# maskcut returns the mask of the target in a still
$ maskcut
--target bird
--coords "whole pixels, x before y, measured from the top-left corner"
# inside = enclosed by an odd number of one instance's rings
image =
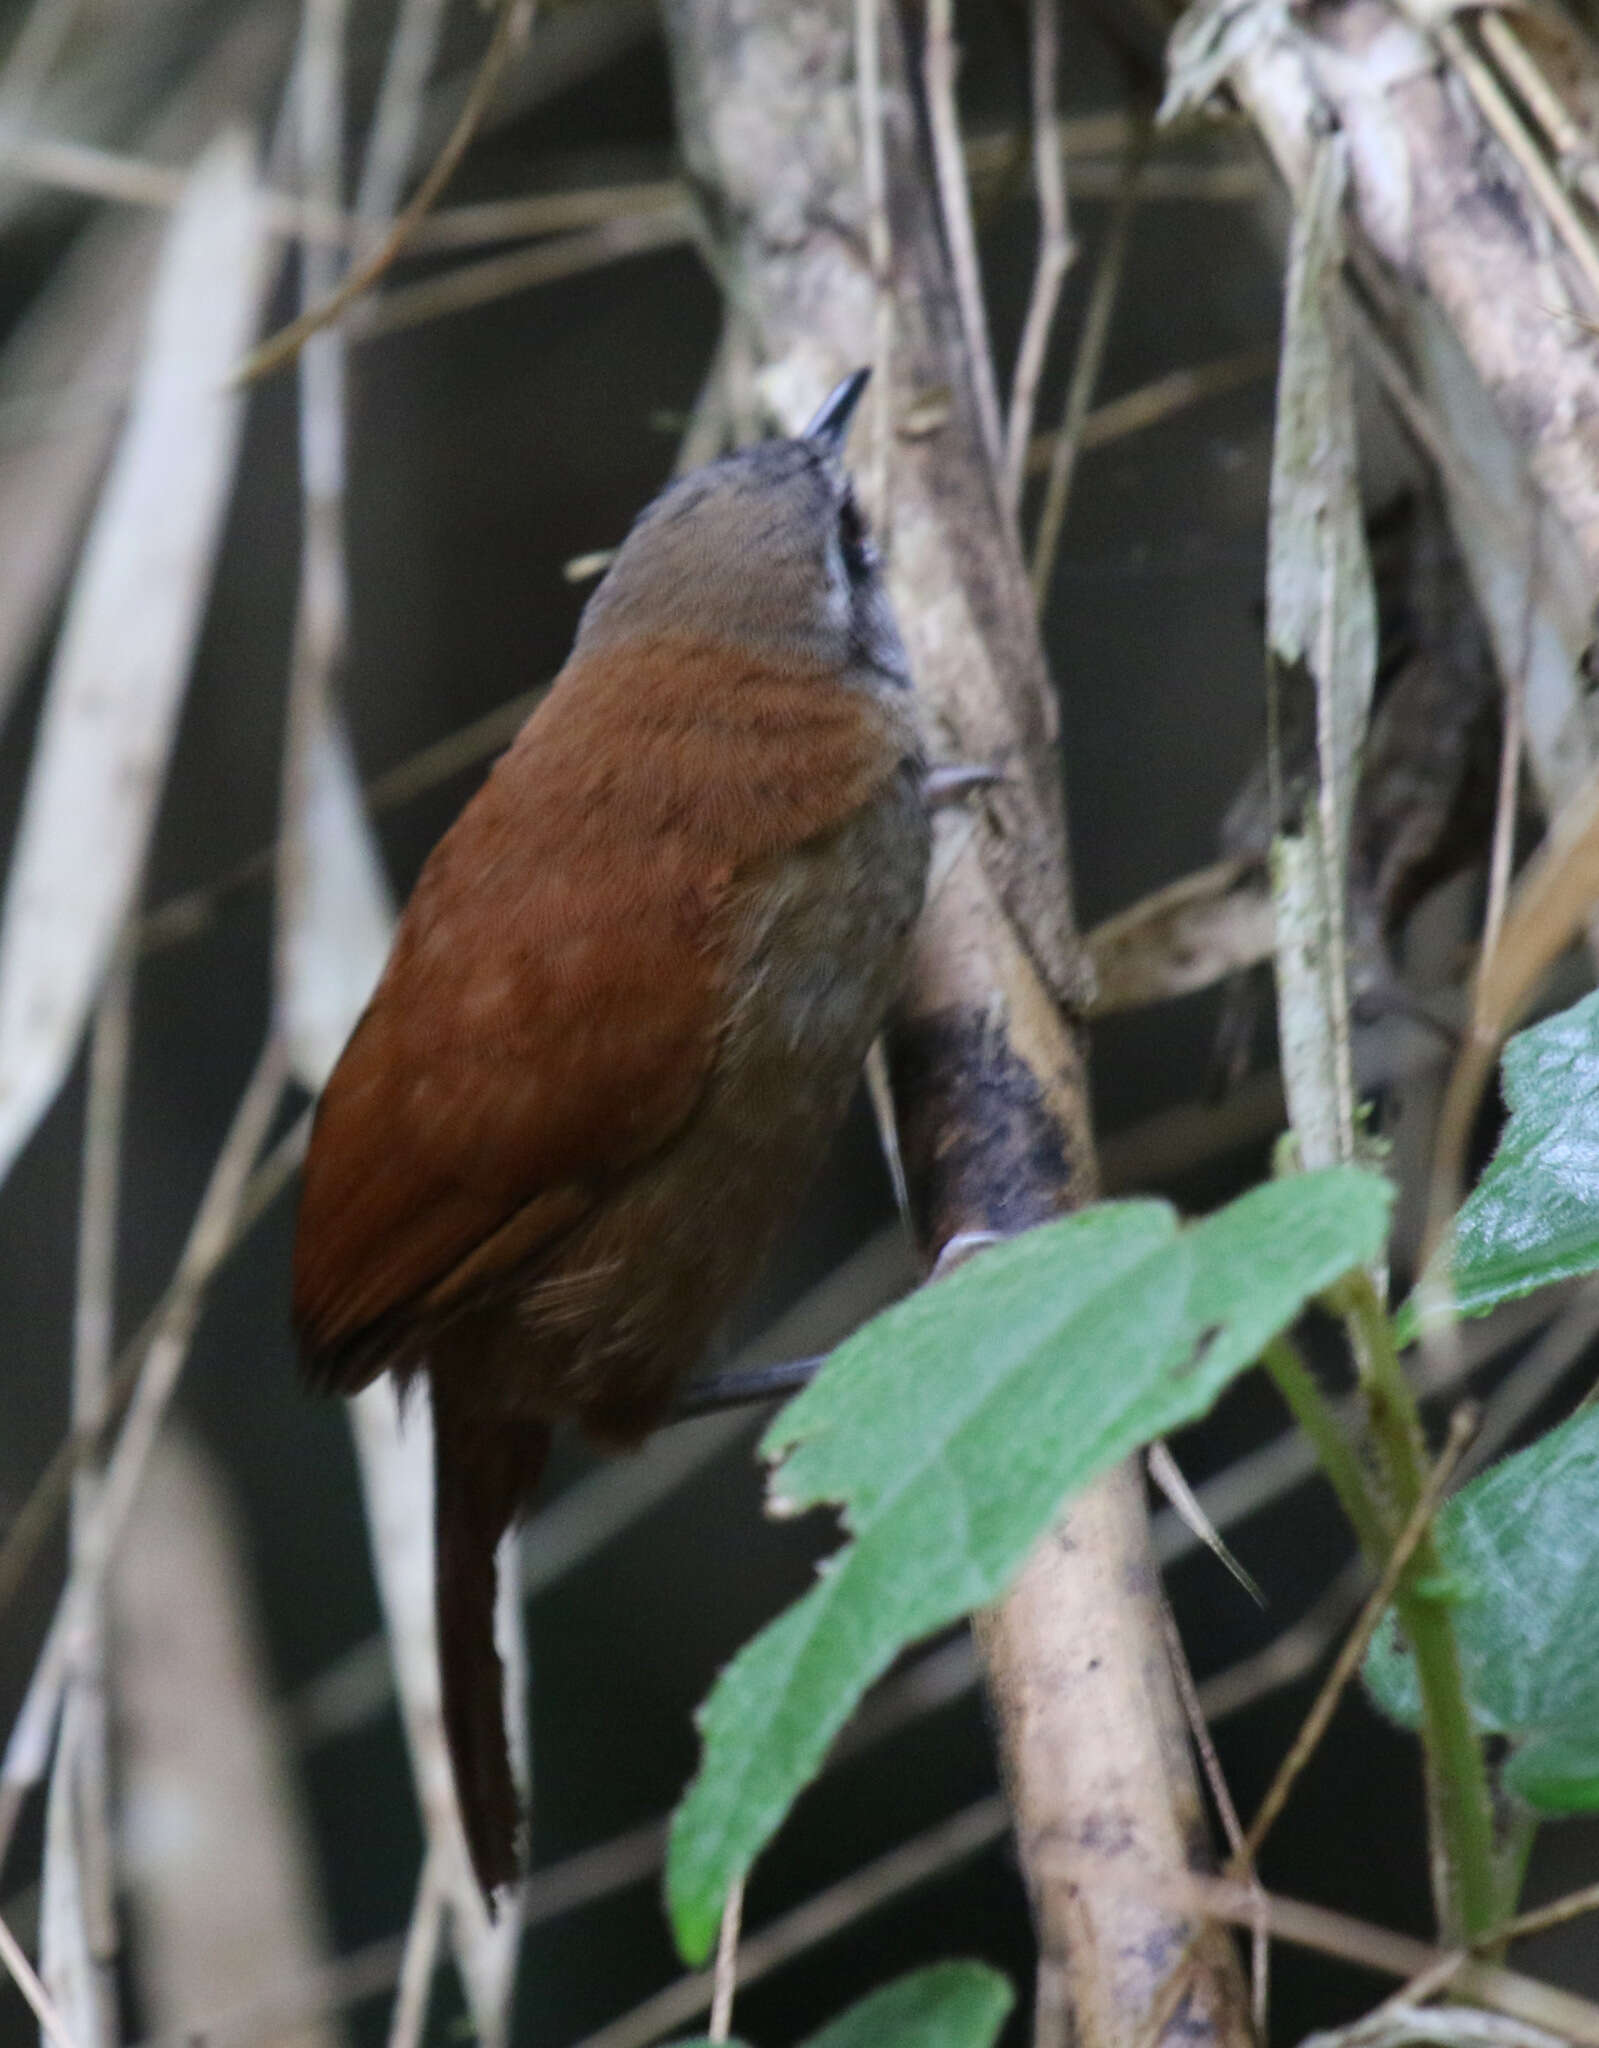
[[[423,866],[376,989],[320,1095],[306,1159],[293,1256],[293,1318],[304,1376],[319,1391],[349,1396],[390,1370],[403,1395],[426,1379],[435,1436],[436,1614],[444,1725],[471,1864],[490,1908],[521,1871],[521,1818],[511,1772],[493,1622],[498,1539],[531,1504],[557,1423],[574,1423],[602,1449],[634,1448],[655,1428],[802,1196],[842,1118],[899,981],[926,887],[930,840],[926,751],[904,648],[842,453],[868,371],[842,381],[800,435],[745,447],[675,481],[642,511],[583,611],[570,657],[553,685]]]

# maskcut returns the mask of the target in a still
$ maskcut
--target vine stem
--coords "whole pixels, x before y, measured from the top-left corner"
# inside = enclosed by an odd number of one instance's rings
[[[1319,1462],[1370,1561],[1379,1569],[1391,1548],[1395,1533],[1388,1513],[1369,1482],[1336,1414],[1290,1339],[1280,1334],[1267,1345],[1261,1359],[1294,1417],[1311,1442]]]
[[[1293,1786],[1322,1740],[1344,1691],[1356,1673],[1444,1494],[1478,1422],[1471,1408],[1461,1408],[1453,1418],[1447,1444],[1416,1507],[1394,1541],[1379,1580],[1329,1672],[1287,1755],[1283,1760],[1234,1858],[1234,1874],[1247,1875],[1266,1837],[1287,1802]]]
[[[1422,1538],[1395,1597],[1400,1622],[1415,1659],[1422,1706],[1422,1736],[1429,1781],[1429,1803],[1435,1826],[1437,1905],[1444,1939],[1467,1942],[1492,1926],[1500,1914],[1491,1802],[1485,1760],[1466,1696],[1458,1643],[1447,1598],[1441,1594],[1444,1567],[1431,1529]],[[1401,1366],[1391,1323],[1369,1274],[1356,1271],[1339,1284],[1328,1299],[1346,1321],[1365,1396],[1373,1439],[1400,1514],[1408,1519],[1427,1489],[1430,1474],[1418,1410]]]

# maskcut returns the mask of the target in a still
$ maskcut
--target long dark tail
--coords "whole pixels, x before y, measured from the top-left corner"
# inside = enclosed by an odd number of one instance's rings
[[[463,1416],[435,1378],[433,1385],[435,1450],[436,1608],[444,1725],[469,1853],[492,1915],[496,1888],[518,1881],[520,1812],[511,1769],[503,1705],[503,1671],[493,1634],[497,1544],[539,1481],[549,1449],[551,1429],[545,1424]]]

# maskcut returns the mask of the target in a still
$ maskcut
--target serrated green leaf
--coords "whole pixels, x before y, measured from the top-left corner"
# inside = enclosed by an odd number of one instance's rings
[[[1268,1184],[1185,1231],[1165,1203],[1109,1204],[998,1246],[879,1317],[848,1341],[772,1426],[763,1449],[787,1457],[773,1488],[788,1509],[838,1501],[854,1541],[827,1561],[814,1588],[739,1653],[701,1710],[703,1767],[675,1818],[667,1866],[667,1892],[681,1952],[695,1962],[708,1953],[728,1886],[771,1836],[865,1690],[905,1645],[999,1596],[1066,1499],[1141,1444],[1199,1416],[1315,1292],[1374,1256],[1383,1241],[1390,1196],[1386,1182],[1351,1167]]]
[[[1474,1316],[1547,1285],[1599,1269],[1599,995],[1597,991],[1567,1010],[1510,1039],[1502,1060],[1502,1091],[1510,1113],[1497,1150],[1456,1219],[1449,1270],[1457,1313]],[[1419,1326],[1419,1289],[1400,1317],[1400,1341],[1409,1341]]]
[[[989,2048],[1014,2002],[1012,1987],[1004,1974],[975,1961],[951,1960],[914,1971],[874,1991],[807,2040],[803,2048]]]
[[[1445,1506],[1437,1521],[1437,1542],[1454,1590],[1452,1604],[1467,1696],[1480,1727],[1512,1737],[1519,1746],[1506,1774],[1506,1783],[1545,1810],[1580,1810],[1599,1803],[1599,1602],[1593,1595],[1599,1571],[1599,1410],[1587,1410],[1482,1475]],[[1390,1614],[1367,1655],[1365,1680],[1379,1707],[1407,1726],[1418,1725],[1419,1701],[1412,1661]]]

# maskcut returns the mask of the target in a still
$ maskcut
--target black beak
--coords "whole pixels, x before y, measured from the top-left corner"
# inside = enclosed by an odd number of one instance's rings
[[[861,368],[850,374],[834,389],[805,429],[801,438],[817,443],[828,456],[836,457],[841,454],[855,410],[871,375],[871,368]]]

